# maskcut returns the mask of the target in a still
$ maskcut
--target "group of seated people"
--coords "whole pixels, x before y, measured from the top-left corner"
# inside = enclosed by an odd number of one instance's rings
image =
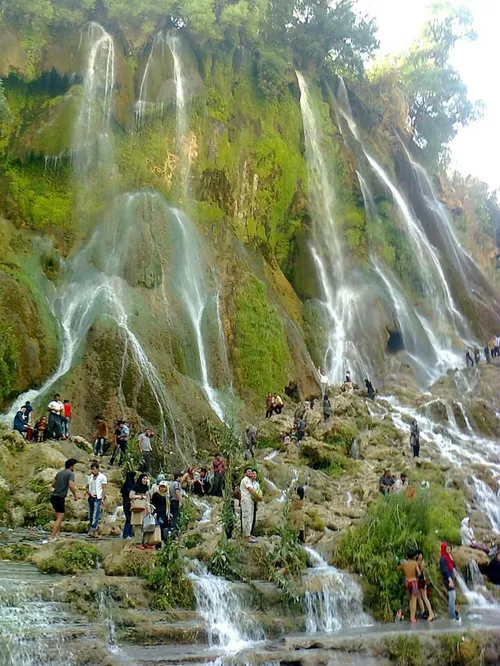
[[[394,477],[389,470],[385,470],[383,475],[379,478],[379,492],[383,495],[387,495],[390,493],[396,493],[409,490],[409,485],[408,478],[406,473],[401,473],[399,478]]]
[[[15,414],[13,424],[13,429],[21,434],[26,440],[40,443],[44,441],[48,432],[48,424],[47,417],[43,416],[34,423],[32,422],[33,410],[28,400]]]
[[[181,476],[180,481],[181,489],[186,492],[200,496],[210,494],[211,480],[207,467],[201,467],[197,470],[191,465]]]

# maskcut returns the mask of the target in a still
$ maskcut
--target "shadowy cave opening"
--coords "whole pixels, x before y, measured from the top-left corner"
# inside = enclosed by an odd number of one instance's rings
[[[403,336],[401,332],[397,330],[389,330],[389,337],[387,343],[386,349],[388,354],[395,354],[402,350],[405,348],[404,343]]]

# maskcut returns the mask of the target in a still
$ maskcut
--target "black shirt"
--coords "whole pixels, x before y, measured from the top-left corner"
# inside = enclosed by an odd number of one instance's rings
[[[162,520],[166,523],[167,507],[167,495],[163,495],[158,492],[155,492],[152,497],[151,503],[152,503],[156,510],[158,520]]]

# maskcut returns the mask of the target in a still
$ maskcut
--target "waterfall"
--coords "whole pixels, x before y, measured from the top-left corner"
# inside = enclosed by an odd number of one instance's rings
[[[345,122],[353,140],[356,151],[360,153],[379,182],[391,193],[401,226],[415,259],[414,266],[424,299],[422,306],[428,311],[425,315],[415,311],[420,324],[419,329],[425,332],[427,347],[431,344],[438,361],[437,373],[441,373],[448,367],[456,365],[460,362],[460,357],[452,350],[455,344],[465,344],[470,338],[470,331],[464,318],[456,306],[436,248],[427,239],[421,224],[388,174],[366,148],[357,126],[353,118],[344,81],[340,78],[336,109],[340,119]],[[378,214],[365,177],[359,174],[363,194],[367,211],[372,219],[378,220]],[[428,366],[432,359],[428,359],[419,354],[417,358],[419,363]],[[409,316],[409,306],[404,306],[405,316]],[[360,159],[360,170],[365,162]],[[390,298],[394,301],[394,297],[389,293]]]
[[[187,198],[189,167],[189,157],[186,144],[188,124],[186,110],[186,100],[185,81],[179,47],[179,41],[177,35],[170,31],[167,36],[167,43],[173,58],[174,70],[174,82],[176,97],[176,146],[178,155],[180,155],[180,164],[183,198]]]
[[[492,609],[499,610],[500,606],[489,592],[484,584],[483,578],[476,562],[473,559],[468,566],[469,570],[472,574],[470,586],[466,583],[462,575],[455,569],[455,574],[459,588],[466,600],[469,607],[473,609],[479,608],[483,609],[487,608]]]
[[[134,108],[135,116],[136,129],[140,131],[149,119],[161,118],[165,110],[165,102],[167,98],[167,92],[164,88],[164,83],[168,76],[170,65],[170,50],[167,44],[166,34],[162,30],[154,36],[141,80],[138,97]]]
[[[322,304],[328,320],[328,341],[324,359],[325,368],[331,383],[339,383],[343,381],[346,370],[351,369],[358,378],[371,375],[369,362],[361,356],[355,336],[364,330],[362,314],[362,291],[347,282],[344,261],[344,252],[340,238],[339,221],[336,217],[336,204],[325,155],[321,144],[323,140],[319,130],[319,124],[311,103],[311,97],[307,83],[300,72],[296,72],[300,90],[300,103],[304,130],[311,212],[314,222],[313,244],[310,248],[323,294]]]
[[[246,647],[252,642],[262,640],[264,636],[262,629],[255,623],[250,614],[246,609],[242,595],[232,583],[220,577],[209,574],[203,566],[198,564],[199,571],[190,575],[194,588],[197,610],[204,619],[210,645],[223,648],[225,652],[235,653]]]
[[[315,550],[306,546],[305,549],[312,568],[307,574],[305,580],[306,629],[308,633],[326,632],[330,633],[346,627],[357,627],[371,625],[371,619],[363,612],[363,595],[360,587],[353,577],[327,564]]]
[[[83,90],[78,117],[75,125],[73,145],[74,167],[77,178],[87,177],[91,171],[99,170],[112,162],[113,148],[113,143],[110,131],[110,122],[113,104],[113,94],[115,86],[115,55],[113,38],[96,22],[90,22],[82,36],[82,42],[88,50],[86,67],[83,84]]]
[[[117,642],[116,635],[116,629],[112,613],[110,592],[108,588],[102,588],[98,590],[96,595],[98,603],[98,615],[100,622],[104,627],[106,632],[106,645],[109,652],[116,654],[122,652]]]

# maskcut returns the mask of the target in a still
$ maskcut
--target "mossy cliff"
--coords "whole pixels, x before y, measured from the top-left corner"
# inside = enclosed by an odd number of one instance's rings
[[[110,227],[127,215],[127,194],[154,191],[189,212],[197,227],[220,293],[220,315],[234,387],[249,407],[262,400],[268,390],[280,390],[292,381],[305,396],[318,391],[313,365],[322,363],[327,331],[316,301],[321,294],[310,248],[312,225],[308,204],[304,135],[294,63],[306,73],[321,126],[328,169],[336,188],[336,213],[349,267],[362,277],[368,271],[371,246],[378,249],[408,291],[411,302],[421,298],[414,276],[415,259],[398,228],[394,208],[385,191],[373,189],[381,224],[370,226],[356,171],[356,155],[343,136],[335,108],[339,78],[288,47],[280,57],[227,29],[224,40],[203,31],[192,16],[187,29],[177,31],[187,104],[187,129],[180,147],[176,127],[175,65],[171,51],[157,42],[162,23],[125,15],[120,23],[114,3],[105,3],[99,11],[90,3],[80,10],[56,8],[50,16],[41,13],[22,20],[11,7],[0,30],[0,69],[8,115],[0,119],[2,162],[0,186],[4,254],[0,268],[0,323],[5,351],[1,367],[3,405],[22,390],[40,385],[57,364],[60,332],[50,309],[66,284],[68,266],[99,226]],[[174,417],[188,427],[193,414],[208,415],[199,383],[199,362],[189,324],[177,313],[177,297],[163,291],[173,242],[149,201],[133,213],[137,237],[127,251],[123,276],[129,290],[127,320],[172,398]],[[99,406],[116,415],[125,408],[157,425],[160,410],[148,404],[151,390],[125,357],[123,327],[97,316],[75,354],[72,371],[56,385],[80,405],[82,425]],[[85,185],[72,175],[76,120],[81,109],[86,62],[81,38],[88,20],[100,20],[113,39],[115,77],[111,126],[116,155],[104,179],[96,170]],[[353,109],[368,144],[392,173],[401,175],[402,187],[411,187],[399,164],[402,148],[391,132],[396,129],[406,142],[404,107],[393,87],[363,80],[348,83]],[[369,348],[376,368],[386,368],[385,350],[394,322],[384,315],[381,300]],[[476,328],[496,321],[494,315],[475,309],[458,280],[451,285],[463,310]],[[221,352],[211,340],[207,345],[212,385],[228,388],[228,371]],[[156,102],[139,118],[137,103],[146,70]],[[493,274],[492,244],[490,240],[480,261]],[[472,218],[477,213],[469,207],[465,213]]]

